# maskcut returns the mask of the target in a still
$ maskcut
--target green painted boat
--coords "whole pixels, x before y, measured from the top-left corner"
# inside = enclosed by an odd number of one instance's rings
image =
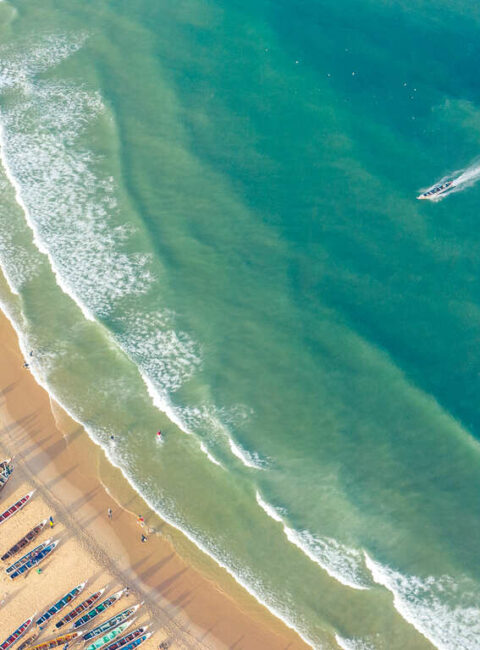
[[[85,650],[98,650],[106,644],[115,639],[118,635],[122,633],[132,624],[135,619],[133,619],[122,624],[101,637],[86,647]]]

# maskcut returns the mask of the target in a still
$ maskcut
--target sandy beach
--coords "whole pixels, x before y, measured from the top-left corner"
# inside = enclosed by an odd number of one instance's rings
[[[46,526],[29,550],[47,539],[59,540],[58,546],[41,565],[41,573],[34,570],[12,581],[3,570],[20,555],[2,564],[0,586],[0,643],[31,615],[41,613],[79,583],[87,581],[86,587],[73,606],[98,589],[105,588],[104,598],[128,586],[129,592],[94,621],[98,623],[134,604],[143,602],[129,631],[146,624],[153,634],[141,647],[150,650],[166,640],[171,648],[299,649],[307,647],[298,637],[234,583],[228,575],[222,575],[222,586],[193,567],[177,553],[157,518],[131,489],[118,470],[108,467],[110,478],[115,484],[115,499],[100,477],[100,469],[107,464],[103,453],[88,437],[84,430],[63,411],[36,382],[24,363],[15,333],[7,319],[0,315],[0,458],[13,457],[14,471],[8,483],[0,493],[0,513],[32,489],[36,491],[27,506],[0,525],[0,550],[2,554],[39,522],[52,516],[54,527]],[[55,622],[71,609],[68,607],[52,619],[35,642],[39,643],[55,636]],[[37,628],[33,626],[22,640],[28,639]],[[139,514],[146,519],[143,528],[138,521]],[[107,514],[109,507],[113,511],[111,520]],[[142,544],[141,535],[146,534],[147,541]]]

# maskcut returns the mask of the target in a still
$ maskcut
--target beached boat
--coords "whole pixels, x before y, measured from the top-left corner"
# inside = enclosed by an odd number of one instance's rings
[[[98,639],[86,647],[85,650],[98,650],[108,643],[112,641],[119,636],[133,623],[135,619],[125,622],[102,636]]]
[[[55,549],[59,542],[59,540],[55,540],[47,546],[44,549],[37,553],[20,566],[17,570],[10,574],[9,576],[12,580],[16,578],[21,575],[25,574],[33,568],[37,566],[46,559],[47,556]]]
[[[76,629],[88,623],[118,601],[125,593],[126,589],[122,589],[106,599],[100,603],[80,618],[73,624],[73,628]]]
[[[83,601],[74,609],[64,616],[61,620],[56,623],[56,627],[59,628],[78,617],[81,613],[91,608],[94,604],[101,597],[105,590],[105,588],[103,588],[96,592]]]
[[[105,647],[104,650],[132,650],[130,649],[138,646],[132,644],[138,641],[137,645],[140,645],[142,639],[148,638],[151,634],[146,633],[148,626],[142,626],[133,631],[121,638]]]
[[[11,463],[11,458],[5,460],[0,463],[0,492],[8,481],[10,477],[13,472],[13,466]]]
[[[12,471],[4,470],[0,475],[0,491],[5,487],[8,481],[12,474]]]
[[[37,631],[35,633],[27,638],[18,646],[16,650],[26,650],[26,649],[31,647],[36,639],[37,639],[40,633],[41,632]]]
[[[12,573],[26,562],[33,556],[38,553],[51,543],[51,540],[49,539],[39,545],[27,553],[18,560],[6,568],[5,571],[8,574]]]
[[[33,622],[34,615],[25,621],[0,645],[0,650],[6,650],[19,640],[28,630]]]
[[[36,538],[42,531],[48,521],[47,518],[32,529],[6,552],[0,559],[4,561],[8,559],[17,553],[24,548]]]
[[[66,644],[77,639],[80,634],[79,632],[71,632],[55,638],[54,638],[37,645],[33,646],[30,650],[49,650]]]
[[[35,622],[37,626],[43,625],[52,617],[61,611],[79,595],[83,590],[87,582],[83,582],[74,588],[63,596],[53,605],[42,614]]]
[[[82,638],[85,641],[91,640],[100,635],[106,633],[113,628],[127,620],[137,611],[141,604],[137,604],[124,610],[91,630],[83,635]]]
[[[0,524],[4,523],[8,519],[15,514],[25,506],[29,501],[35,491],[31,491],[31,492],[24,496],[6,510],[0,515]]]

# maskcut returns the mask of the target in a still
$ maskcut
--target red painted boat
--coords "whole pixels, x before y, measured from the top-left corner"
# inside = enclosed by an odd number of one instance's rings
[[[41,532],[49,520],[45,519],[32,529],[23,537],[7,551],[2,555],[1,560],[4,561],[16,554],[30,544]]]
[[[32,491],[20,499],[1,514],[0,515],[0,524],[4,523],[6,520],[15,514],[27,504],[33,495],[34,491]]]
[[[0,646],[0,650],[6,650],[19,640],[22,636],[26,633],[33,622],[35,614],[33,616],[22,623]]]

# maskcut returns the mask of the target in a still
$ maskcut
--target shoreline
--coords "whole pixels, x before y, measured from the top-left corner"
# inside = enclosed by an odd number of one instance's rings
[[[34,600],[43,609],[74,586],[89,577],[85,593],[109,584],[108,594],[128,585],[130,598],[112,609],[112,614],[135,602],[146,601],[135,624],[151,621],[154,634],[142,647],[149,650],[168,638],[171,648],[199,648],[212,649],[229,647],[265,650],[288,647],[292,650],[309,647],[289,628],[271,614],[218,566],[201,573],[195,565],[214,563],[208,558],[193,563],[178,554],[170,540],[180,535],[152,513],[116,467],[109,463],[102,449],[92,441],[82,427],[69,416],[37,383],[24,364],[16,333],[5,315],[0,311],[0,450],[3,456],[14,456],[15,472],[0,496],[1,511],[31,489],[37,489],[31,504],[1,527],[2,552],[42,519],[52,514],[56,523],[53,531],[62,541],[47,561],[41,574],[31,573],[22,582],[22,596],[16,595],[17,587],[2,575],[0,587],[8,595],[2,609],[0,638],[12,632],[19,623],[30,615],[29,606]],[[143,529],[137,523],[136,511],[146,518],[147,527]],[[148,529],[153,521],[153,528],[168,534],[149,534]],[[148,539],[143,545],[139,539],[145,531]],[[107,516],[108,507],[114,512],[111,521]],[[47,530],[40,539],[51,535]],[[216,574],[220,580],[211,579]]]

